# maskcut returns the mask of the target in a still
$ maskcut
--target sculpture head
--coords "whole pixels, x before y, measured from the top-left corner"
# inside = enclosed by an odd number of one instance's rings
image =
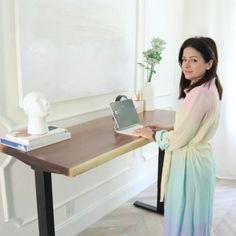
[[[44,117],[48,115],[49,113],[49,103],[46,98],[44,94],[36,92],[31,92],[25,96],[23,102],[23,106],[25,113],[29,116],[40,117]]]
[[[46,117],[49,113],[49,103],[46,98],[44,94],[37,92],[31,92],[24,97],[23,102],[23,108],[25,112],[28,116],[28,133],[33,134],[42,134],[47,132],[48,130],[47,122],[46,121]]]

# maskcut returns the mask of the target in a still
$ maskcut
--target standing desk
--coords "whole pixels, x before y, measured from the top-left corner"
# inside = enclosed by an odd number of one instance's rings
[[[98,166],[123,154],[149,143],[150,141],[142,138],[114,133],[114,125],[112,116],[107,116],[68,128],[72,135],[71,139],[31,151],[25,153],[6,146],[0,145],[0,151],[14,157],[28,165],[34,170],[35,176],[35,183],[37,202],[39,233],[40,236],[55,236],[52,187],[51,174],[54,173],[73,177]],[[152,124],[157,123],[165,125],[172,125],[174,121],[174,112],[162,110],[156,110],[154,111],[140,113],[140,118],[143,124]],[[135,205],[146,208],[145,204],[139,202]]]

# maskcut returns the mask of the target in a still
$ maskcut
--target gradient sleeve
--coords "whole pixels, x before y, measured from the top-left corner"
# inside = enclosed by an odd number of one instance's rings
[[[176,118],[174,128],[174,130],[170,131],[163,130],[156,132],[155,138],[159,145],[161,149],[171,151],[178,149],[185,146],[190,143],[195,136],[199,130],[209,109],[209,103],[207,98],[205,94],[198,90],[189,93],[184,100],[180,108],[176,113]]]

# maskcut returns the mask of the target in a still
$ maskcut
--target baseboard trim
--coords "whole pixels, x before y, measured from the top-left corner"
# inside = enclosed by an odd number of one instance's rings
[[[100,219],[104,216],[108,214],[121,205],[126,202],[131,198],[135,196],[156,181],[156,169],[153,168],[148,175],[142,176],[142,177],[131,182],[119,189],[106,196],[106,197],[96,202],[81,212],[79,212],[68,219],[61,224],[56,227],[56,236],[62,236],[66,235],[69,236],[74,236],[78,234],[91,225]]]

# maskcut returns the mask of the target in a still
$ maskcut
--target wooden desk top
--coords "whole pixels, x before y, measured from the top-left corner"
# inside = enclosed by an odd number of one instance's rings
[[[4,153],[12,156],[33,167],[42,168],[42,170],[54,173],[62,174],[68,176],[75,176],[104,163],[127,152],[131,151],[150,142],[146,139],[115,133],[113,123],[112,117],[108,116],[94,120],[68,128],[72,135],[72,139],[37,149],[26,153],[1,145],[0,146],[0,151]],[[174,121],[174,112],[161,110],[156,110],[154,111],[141,113],[140,116],[143,124],[154,124],[156,123],[166,125],[173,125]]]

